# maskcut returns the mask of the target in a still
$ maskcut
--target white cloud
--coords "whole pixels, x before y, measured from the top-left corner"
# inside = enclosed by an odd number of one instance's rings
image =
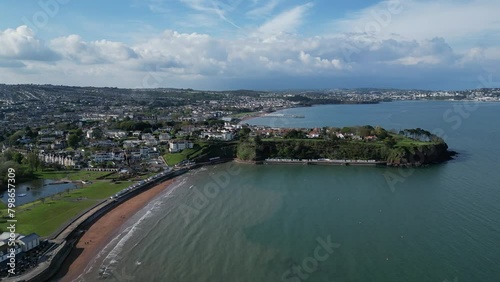
[[[237,28],[240,28],[235,22],[227,17],[227,13],[234,11],[239,5],[243,1],[239,0],[228,0],[224,1],[208,0],[179,0],[189,7],[194,10],[216,16],[221,20]]]
[[[21,60],[54,60],[58,57],[46,47],[43,41],[36,37],[33,31],[24,25],[14,29],[7,29],[4,31],[0,31],[0,58],[16,59]]]
[[[42,56],[39,61],[27,61],[20,55],[31,52],[13,52],[14,48],[4,48],[0,50],[0,74],[5,82],[14,81],[23,82],[135,87],[195,87],[199,85],[209,85],[216,88],[224,87],[229,80],[233,83],[237,81],[284,79],[288,77],[291,82],[312,79],[324,79],[325,86],[332,81],[354,81],[362,76],[392,83],[396,81],[390,77],[411,77],[417,75],[436,77],[436,73],[442,75],[460,73],[476,79],[475,71],[485,67],[493,67],[500,62],[500,48],[476,48],[461,52],[455,52],[445,39],[440,37],[421,40],[409,40],[398,38],[387,39],[356,33],[333,36],[320,36],[306,37],[284,33],[271,35],[265,37],[249,36],[233,39],[222,39],[199,33],[184,33],[168,30],[156,36],[152,36],[133,44],[103,40],[87,41],[77,35],[55,38],[46,46],[38,42],[32,31],[21,28],[20,33],[29,38],[27,46],[41,48],[49,56],[57,56],[59,60],[45,63]],[[301,22],[296,20],[281,20],[277,22]],[[10,34],[14,30],[6,30],[0,34]],[[443,78],[442,83],[453,83]],[[155,83],[144,83],[152,79]]]
[[[258,30],[259,33],[265,35],[273,35],[283,33],[294,33],[299,28],[302,23],[304,19],[305,14],[313,5],[312,3],[308,3],[303,5],[297,6],[282,13],[276,16],[259,27]]]
[[[137,58],[137,54],[129,47],[122,43],[103,40],[89,42],[85,42],[79,35],[70,35],[70,36],[53,39],[50,43],[51,48],[60,54],[65,58],[71,60],[84,64],[108,63],[125,61],[133,58]]]
[[[500,8],[500,0],[466,0],[462,1],[448,0],[387,0],[339,19],[334,20],[331,25],[333,32],[341,33],[350,32],[366,32],[381,38],[401,38],[422,40],[437,37],[443,37],[454,44],[467,48],[478,43],[483,35],[494,33],[498,34],[500,23],[498,19],[498,12]]]
[[[261,5],[252,9],[246,13],[247,16],[253,18],[260,18],[264,17],[269,16],[281,1],[282,0],[269,0],[263,5]]]

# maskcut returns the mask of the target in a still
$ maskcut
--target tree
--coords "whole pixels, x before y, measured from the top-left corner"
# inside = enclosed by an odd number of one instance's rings
[[[21,169],[20,165],[13,161],[5,161],[5,159],[1,159],[0,162],[0,183],[8,181],[7,180],[9,168],[11,168],[15,170],[16,172],[16,176],[19,177],[23,176],[24,174],[22,170]]]
[[[380,127],[376,127],[375,130],[375,134],[377,137],[378,138],[382,140],[388,137],[389,136],[387,132],[387,131]]]
[[[96,129],[93,129],[92,134],[94,138],[98,140],[103,138],[104,137],[104,133],[103,133],[102,129],[98,128],[94,128]]]
[[[306,136],[304,132],[299,130],[293,129],[284,134],[284,136],[285,139],[302,139],[306,138]]]
[[[17,152],[15,152],[13,156],[13,160],[19,164],[21,164],[24,157],[21,153]]]
[[[41,164],[40,160],[38,156],[35,152],[31,152],[27,154],[26,158],[26,162],[28,166],[30,174],[31,173],[32,173],[40,168]]]
[[[25,135],[30,138],[35,138],[37,134],[34,133],[29,126],[26,126],[25,131]]]
[[[78,135],[74,134],[70,134],[68,138],[68,145],[74,149],[77,149],[78,145],[80,141],[80,137]]]
[[[341,133],[345,134],[348,133],[352,133],[352,129],[349,127],[344,127],[341,129]]]
[[[396,144],[396,142],[392,136],[388,136],[390,137],[386,138],[385,142],[384,140],[386,146],[389,148],[393,148]]]
[[[239,130],[238,134],[240,138],[241,139],[242,139],[246,140],[251,132],[251,129],[247,127],[243,127],[243,128]]]
[[[257,146],[263,145],[262,144],[262,139],[258,134],[256,137],[255,135],[254,141]]]
[[[15,153],[14,151],[9,149],[10,150],[6,150],[3,154],[3,156],[7,161],[11,161],[14,160],[14,153]]]
[[[84,134],[82,129],[80,128],[76,130],[75,134],[79,137],[81,137],[79,138],[83,137]]]
[[[372,131],[373,128],[367,127],[368,126],[364,126],[359,129],[359,135],[362,137],[366,137],[371,135]]]
[[[8,142],[9,145],[15,145],[17,144],[17,140],[21,138],[23,136],[24,132],[25,131],[18,131],[16,132],[12,135],[9,137]]]

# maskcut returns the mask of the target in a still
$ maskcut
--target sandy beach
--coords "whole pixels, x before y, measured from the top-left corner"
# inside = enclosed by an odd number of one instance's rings
[[[139,211],[175,181],[175,179],[171,179],[148,190],[125,202],[115,208],[106,214],[91,226],[84,234],[63,265],[56,278],[57,281],[66,282],[74,281],[83,272],[86,267],[99,252],[112,240],[120,226]]]

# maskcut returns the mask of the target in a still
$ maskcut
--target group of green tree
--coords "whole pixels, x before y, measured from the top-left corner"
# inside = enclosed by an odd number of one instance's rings
[[[420,128],[415,128],[417,129],[407,129],[399,131],[399,135],[400,135],[413,139],[420,141],[427,142],[445,143],[444,142],[444,140],[440,137],[428,131],[424,130]]]
[[[237,151],[237,157],[243,160],[256,161],[268,158],[301,159],[318,159],[322,158],[335,159],[385,160],[389,157],[392,149],[386,146],[378,146],[372,143],[354,142],[341,142],[330,140],[322,140],[314,142],[303,140],[285,140],[262,141],[257,142],[249,140],[239,143]]]
[[[5,184],[8,178],[8,169],[15,169],[16,180],[32,178],[35,171],[41,169],[42,164],[36,152],[28,152],[24,154],[17,151],[12,150],[8,150],[0,155],[0,183]],[[4,184],[1,186],[5,188]]]
[[[259,161],[268,158],[299,159],[318,159],[322,158],[333,159],[381,160],[390,162],[394,162],[404,158],[408,158],[417,151],[422,149],[429,150],[430,147],[442,144],[442,139],[423,130],[406,130],[399,132],[403,137],[418,140],[427,140],[428,144],[417,144],[405,143],[404,145],[398,144],[397,135],[380,127],[363,126],[359,127],[329,128],[322,128],[323,139],[307,140],[306,134],[303,130],[293,129],[289,131],[280,139],[263,140],[259,137],[250,138],[247,131],[240,131],[241,138],[237,148],[237,158],[249,161]],[[347,139],[340,139],[335,136],[337,132],[356,134],[363,137],[370,136],[376,136],[378,140],[373,142]]]

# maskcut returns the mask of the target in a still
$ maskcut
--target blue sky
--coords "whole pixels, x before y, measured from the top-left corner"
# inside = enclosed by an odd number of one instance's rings
[[[103,1],[49,0],[27,1],[3,0],[0,7],[0,83],[38,83],[130,87],[186,87],[202,89],[254,89],[372,87],[439,89],[456,89],[486,87],[500,87],[500,21],[496,13],[500,10],[500,0],[390,0],[386,1],[364,0],[341,1],[257,0],[113,0]]]

